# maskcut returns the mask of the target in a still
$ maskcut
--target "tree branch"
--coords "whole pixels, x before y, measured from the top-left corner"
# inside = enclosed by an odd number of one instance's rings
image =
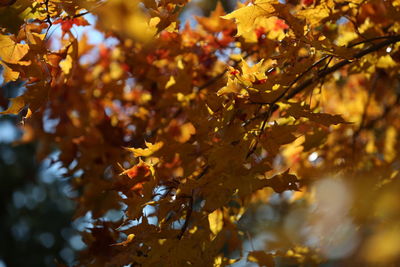
[[[330,74],[351,63],[354,59],[359,59],[364,56],[371,53],[379,50],[389,45],[396,43],[400,41],[400,35],[396,35],[388,39],[377,44],[373,45],[366,49],[359,52],[354,55],[352,60],[345,59],[326,69],[319,72],[316,77],[312,77],[306,80],[302,83],[293,89],[284,99],[288,100],[292,98],[299,93],[320,79]]]
[[[189,225],[189,223],[193,209],[193,192],[192,190],[192,194],[189,198],[189,203],[187,209],[185,220],[185,222],[180,232],[180,233],[177,238],[178,238],[180,241]]]
[[[400,41],[400,35],[396,35],[389,38],[388,36],[386,40],[379,43],[371,46],[359,52],[354,55],[352,60],[345,59],[328,68],[325,68],[318,72],[316,77],[312,77],[306,80],[296,87],[287,95],[287,93],[298,80],[299,80],[314,67],[324,61],[328,56],[324,57],[315,63],[311,66],[294,80],[282,94],[277,97],[272,103],[269,103],[269,107],[267,112],[260,114],[261,117],[265,117],[261,125],[260,133],[258,134],[257,139],[253,146],[249,150],[246,156],[246,159],[250,157],[254,152],[258,144],[260,138],[265,128],[267,122],[272,113],[272,109],[276,106],[276,103],[282,99],[288,100],[292,98],[299,93],[314,83],[324,78],[328,75],[353,62],[353,60],[358,59],[368,54],[379,50],[382,48]]]

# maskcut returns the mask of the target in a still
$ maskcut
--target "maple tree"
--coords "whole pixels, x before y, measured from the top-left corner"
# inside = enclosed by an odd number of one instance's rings
[[[400,88],[399,72],[400,52],[400,0],[316,0],[292,1],[258,0],[239,3],[234,11],[226,14],[221,4],[207,17],[196,17],[197,26],[181,25],[179,16],[188,0],[138,1],[106,0],[0,0],[0,61],[4,84],[23,80],[23,93],[9,100],[9,105],[1,114],[20,114],[25,133],[20,142],[36,140],[40,143],[39,159],[46,157],[56,146],[60,151],[59,160],[68,171],[65,175],[78,193],[76,217],[91,214],[94,226],[81,233],[87,247],[80,255],[79,264],[85,266],[226,266],[241,259],[233,254],[242,251],[243,240],[248,238],[237,224],[253,203],[266,202],[275,193],[292,191],[291,200],[323,203],[325,189],[315,195],[315,185],[328,175],[336,177],[330,187],[344,193],[335,182],[345,180],[353,189],[354,201],[343,202],[353,219],[352,225],[363,226],[373,234],[360,236],[366,242],[351,251],[357,256],[350,261],[366,264],[384,264],[399,262],[398,242],[400,235],[396,222],[399,217],[397,189],[399,170],[398,143]],[[246,259],[262,266],[273,266],[286,259],[299,264],[320,264],[329,253],[325,248],[292,241],[288,244],[278,243],[269,250],[252,250]],[[336,234],[329,230],[344,217],[334,208],[330,211],[317,211],[321,234]],[[103,34],[105,41],[98,45],[92,43],[90,33],[78,34],[77,28],[89,27],[88,14],[96,17],[92,30]],[[125,211],[123,219],[117,222],[104,220],[105,213],[113,209]],[[50,130],[45,125],[49,119],[57,122]],[[59,36],[51,34],[57,28],[62,30]],[[335,195],[335,202],[343,196]]]

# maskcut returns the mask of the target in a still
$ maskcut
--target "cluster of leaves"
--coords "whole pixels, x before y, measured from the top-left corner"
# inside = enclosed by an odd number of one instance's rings
[[[76,217],[92,214],[93,227],[82,233],[87,248],[80,257],[80,264],[86,266],[184,266],[191,265],[224,266],[239,260],[231,256],[241,250],[242,242],[246,237],[236,224],[251,203],[288,190],[307,192],[307,187],[323,173],[340,171],[358,177],[367,171],[385,170],[369,184],[370,191],[391,182],[398,174],[397,133],[400,123],[394,115],[399,101],[400,22],[400,4],[399,0],[293,1],[257,0],[238,4],[237,9],[226,15],[220,3],[209,17],[197,17],[197,27],[180,26],[179,15],[187,0],[131,0],[19,0],[0,2],[0,58],[4,82],[24,81],[26,89],[23,94],[10,100],[10,106],[0,114],[22,114],[27,134],[23,139],[38,139],[41,143],[40,157],[47,156],[55,144],[61,151],[59,160],[68,170],[67,176],[78,193]],[[88,26],[87,16],[91,14],[97,17],[95,29],[114,41],[112,46],[90,44],[90,34],[80,36],[74,30],[77,26]],[[252,251],[247,260],[258,262],[260,266],[274,266],[274,257],[291,257],[285,250],[273,252]],[[104,215],[111,209],[123,209],[126,216],[119,222],[104,221]],[[308,160],[309,153],[317,151],[323,161],[317,166]],[[61,25],[61,37],[51,37],[52,30]],[[47,118],[59,122],[51,129],[45,126]]]

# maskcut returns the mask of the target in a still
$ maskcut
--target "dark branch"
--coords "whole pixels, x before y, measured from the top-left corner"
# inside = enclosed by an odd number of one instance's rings
[[[185,220],[185,222],[180,232],[180,233],[177,238],[178,238],[180,241],[186,231],[189,225],[189,223],[193,209],[193,191],[192,194],[189,198],[189,203],[187,209]]]
[[[306,80],[302,83],[293,89],[285,98],[287,100],[291,99],[296,95],[320,79],[332,73],[349,64],[354,60],[359,59],[364,56],[371,53],[379,50],[389,45],[396,43],[400,41],[400,35],[396,35],[391,37],[386,40],[371,46],[368,48],[358,52],[354,55],[352,60],[345,59],[326,69],[319,72],[316,77],[312,77]]]
[[[400,41],[400,34],[395,36],[389,37],[384,41],[373,45],[365,49],[358,52],[354,55],[352,60],[345,59],[341,61],[330,67],[326,67],[317,73],[316,77],[312,77],[306,80],[302,83],[296,87],[288,94],[287,93],[292,87],[296,83],[310,71],[314,67],[322,62],[332,56],[326,56],[322,58],[311,66],[294,80],[282,94],[277,97],[272,103],[269,103],[269,108],[267,112],[260,114],[259,113],[260,117],[265,117],[261,125],[260,133],[258,134],[257,139],[253,146],[249,150],[246,156],[246,159],[255,152],[258,143],[260,138],[265,128],[267,122],[272,113],[272,110],[276,103],[282,99],[288,100],[294,97],[294,96],[313,84],[318,81],[325,78],[328,75],[351,63],[355,60],[360,58],[368,54],[379,50],[382,48]],[[365,40],[366,42],[370,40]]]

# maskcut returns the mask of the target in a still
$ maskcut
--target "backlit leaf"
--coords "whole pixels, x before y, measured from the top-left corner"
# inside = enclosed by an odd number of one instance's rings
[[[0,112],[0,114],[12,114],[16,115],[17,114],[24,108],[26,104],[23,98],[23,97],[20,96],[15,98],[10,99],[10,105],[8,109],[2,112]]]
[[[132,152],[133,152],[135,157],[142,157],[140,156],[146,157],[150,156],[157,151],[163,146],[163,142],[158,142],[153,144],[148,142],[145,142],[147,148],[125,148],[128,150]]]
[[[218,209],[208,215],[208,219],[210,227],[210,229],[214,235],[216,235],[222,230],[223,226],[223,213],[222,211]]]
[[[17,43],[10,37],[12,36],[4,35],[0,34],[0,60],[1,60],[7,63],[18,64],[19,61],[27,54],[29,50],[29,46],[27,44],[23,44]]]
[[[227,15],[223,16],[224,19],[234,19],[238,25],[238,29],[237,36],[240,36],[249,31],[254,29],[257,20],[261,17],[265,17],[272,16],[272,14],[275,10],[272,4],[276,1],[272,0],[257,0],[253,3],[249,3],[249,4],[238,9]]]

